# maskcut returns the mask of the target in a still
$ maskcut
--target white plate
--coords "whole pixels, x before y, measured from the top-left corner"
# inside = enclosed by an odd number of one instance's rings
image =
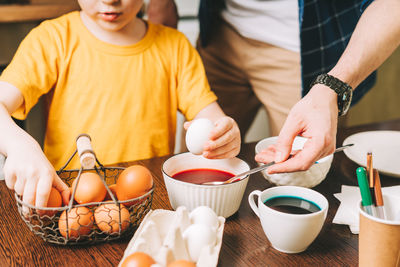
[[[344,152],[348,158],[362,166],[366,166],[367,153],[371,151],[373,155],[373,167],[383,174],[393,176],[400,177],[400,131],[369,131],[365,132],[361,132],[350,136],[344,140],[343,145],[354,143],[354,146],[345,149]]]

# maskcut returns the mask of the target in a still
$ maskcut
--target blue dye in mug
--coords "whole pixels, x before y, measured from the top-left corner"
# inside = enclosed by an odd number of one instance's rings
[[[321,209],[317,204],[311,201],[297,196],[282,195],[278,196],[272,197],[264,201],[264,204],[269,207],[280,212],[292,214],[309,214],[320,211]]]

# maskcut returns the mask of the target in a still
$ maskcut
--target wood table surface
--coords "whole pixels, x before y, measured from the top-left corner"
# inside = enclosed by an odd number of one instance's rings
[[[332,195],[341,191],[341,185],[357,185],[355,173],[357,165],[346,157],[343,153],[337,153],[334,158],[332,166],[325,180],[313,189],[323,194],[329,201],[329,207],[327,219],[320,234],[305,252],[297,254],[287,254],[279,252],[271,247],[261,227],[259,219],[250,209],[247,199],[250,192],[257,189],[262,190],[273,186],[258,173],[251,176],[246,189],[239,211],[226,220],[218,266],[358,266],[358,235],[352,234],[347,226],[343,225],[331,224],[340,202]],[[55,245],[44,242],[41,238],[33,234],[25,224],[18,213],[14,193],[7,189],[4,181],[0,181],[0,266],[117,266],[133,233],[127,238],[106,243],[92,245],[70,246]],[[152,209],[171,209],[161,172],[161,165],[169,157],[162,157],[135,162],[123,163],[119,166],[128,166],[134,164],[141,164],[148,167],[154,176],[155,188]],[[396,120],[342,129],[338,130],[337,146],[341,145],[345,137],[358,132],[373,130],[400,130],[400,119]],[[255,168],[254,153],[255,143],[243,145],[239,156]],[[382,186],[399,185],[400,179],[393,177],[381,175]]]

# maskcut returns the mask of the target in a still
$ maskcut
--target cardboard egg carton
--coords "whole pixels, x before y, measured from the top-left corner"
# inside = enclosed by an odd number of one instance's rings
[[[164,266],[176,260],[186,260],[190,261],[188,250],[182,234],[191,224],[188,210],[184,207],[178,207],[176,211],[164,210],[163,209],[151,210],[145,217],[129,243],[125,251],[122,259],[120,265],[126,257],[135,252],[144,252],[151,256],[159,265]],[[224,217],[219,216],[218,219],[219,224],[216,233],[216,241],[214,244],[205,246],[201,250],[199,258],[196,263],[197,267],[206,267],[217,266],[219,254],[221,248],[225,219]]]

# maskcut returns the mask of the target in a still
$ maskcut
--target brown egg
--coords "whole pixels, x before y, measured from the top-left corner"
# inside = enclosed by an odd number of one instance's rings
[[[109,203],[100,205],[101,206],[97,207],[94,213],[95,222],[100,230],[107,233],[113,233],[118,232],[120,228],[119,226],[120,218],[122,222],[121,225],[121,231],[123,231],[129,227],[130,221],[130,215],[128,209],[124,205],[120,204],[120,211],[116,204],[110,201]],[[121,216],[118,214],[121,213]]]
[[[67,210],[63,211],[60,217],[58,224],[60,233],[67,239],[67,217],[68,215],[68,225],[69,239],[74,240],[84,235],[88,235],[91,231],[93,226],[94,219],[93,218],[93,214],[88,208],[84,207],[77,207],[71,209],[67,214]]]
[[[192,262],[185,260],[177,260],[173,262],[172,262],[167,265],[167,267],[196,267],[196,264]]]
[[[116,192],[117,196],[120,201],[131,199],[139,197],[143,195],[151,189],[153,185],[153,180],[152,176],[150,172],[146,167],[139,165],[134,165],[125,169],[119,176],[116,185]],[[134,203],[124,203],[124,205],[131,205]]]
[[[50,192],[47,204],[47,207],[61,207],[62,205],[62,199],[61,195],[58,190],[53,187],[52,187]],[[41,216],[45,215],[52,216],[58,211],[53,211],[37,210],[39,215]]]
[[[152,257],[145,253],[141,252],[136,252],[132,254],[125,258],[121,265],[121,267],[149,267],[153,264],[157,264],[156,263]]]
[[[110,190],[117,199],[116,190],[116,184],[112,184],[108,186]],[[106,196],[104,200],[112,200],[112,199],[109,193],[107,192]]]
[[[102,179],[97,173],[87,172],[81,173],[81,174],[74,198],[79,204],[82,204],[92,202],[101,202],[105,198],[107,191],[101,179]],[[75,179],[72,185],[72,190],[74,189],[78,179]]]
[[[62,203],[62,200],[60,192],[56,189],[57,188],[52,187],[50,193],[47,204],[47,207],[61,207]]]

